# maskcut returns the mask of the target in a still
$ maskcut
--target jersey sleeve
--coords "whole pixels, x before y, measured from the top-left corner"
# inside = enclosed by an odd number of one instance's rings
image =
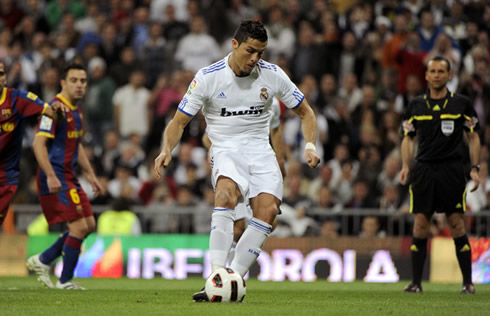
[[[47,116],[42,116],[38,123],[37,129],[36,131],[36,135],[39,135],[44,136],[48,138],[54,138],[55,136],[55,130],[56,122],[51,118]]]
[[[42,115],[45,111],[48,106],[48,104],[42,100],[35,94],[31,92],[17,90],[13,97],[16,98],[16,107],[19,113],[25,117],[35,116]]]
[[[403,115],[402,120],[401,131],[400,131],[402,136],[406,136],[415,137],[416,133],[415,120],[414,122],[413,111],[414,105],[416,101],[412,100],[409,104]]]
[[[205,82],[204,77],[199,71],[195,77],[190,84],[186,93],[182,99],[178,106],[178,110],[189,116],[193,116],[197,114],[204,104],[206,97],[206,86]]]
[[[304,95],[296,86],[290,79],[283,70],[278,67],[278,78],[277,82],[278,86],[278,96],[285,105],[289,108],[293,109],[299,106],[302,102],[304,98]]]
[[[478,117],[476,112],[470,100],[471,99],[465,98],[465,102],[464,117],[465,121],[463,126],[466,131],[471,132],[479,131],[480,129],[480,125]]]

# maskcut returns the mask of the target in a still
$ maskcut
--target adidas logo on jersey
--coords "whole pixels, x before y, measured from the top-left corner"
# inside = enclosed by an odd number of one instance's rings
[[[250,107],[250,110],[231,111],[227,111],[227,109],[222,107],[220,116],[226,117],[229,116],[250,115],[253,114],[261,114],[263,111],[263,109],[256,107]]]
[[[225,92],[222,92],[216,97],[222,99],[226,99],[227,98],[225,94],[223,93]]]

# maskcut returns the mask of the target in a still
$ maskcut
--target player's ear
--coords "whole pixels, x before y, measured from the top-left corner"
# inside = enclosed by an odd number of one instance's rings
[[[233,49],[237,49],[239,46],[239,44],[237,40],[233,38],[232,41],[232,45]]]

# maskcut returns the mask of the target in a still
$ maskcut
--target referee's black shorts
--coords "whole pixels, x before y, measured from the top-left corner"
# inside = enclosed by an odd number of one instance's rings
[[[458,161],[446,162],[421,162],[417,161],[410,175],[410,212],[415,213],[424,213],[430,217],[434,212],[455,213],[464,213],[466,210],[466,177],[463,163]]]

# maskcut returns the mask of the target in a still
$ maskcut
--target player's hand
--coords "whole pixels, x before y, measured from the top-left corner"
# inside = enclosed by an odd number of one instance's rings
[[[51,106],[53,110],[54,114],[54,119],[57,121],[62,121],[66,117],[66,113],[70,111],[70,110],[66,105],[61,102],[57,101],[55,101]]]
[[[53,175],[51,176],[47,176],[47,182],[48,188],[50,193],[56,193],[60,192],[62,187],[61,183],[57,177],[55,176],[57,175]]]
[[[162,166],[165,170],[167,168],[172,158],[170,151],[163,150],[155,160],[154,166],[154,170],[158,180],[160,180],[162,173],[161,175],[161,170]]]
[[[470,174],[470,176],[474,183],[474,185],[470,192],[473,192],[477,190],[479,186],[480,182],[479,175],[479,171],[477,169],[473,168],[472,167]]]
[[[312,149],[306,149],[304,153],[304,156],[305,160],[307,163],[311,168],[315,168],[319,163],[320,162],[320,158],[316,151]]]
[[[402,185],[406,185],[407,183],[409,171],[409,169],[405,167],[404,166],[400,172],[399,176],[399,180]]]
[[[104,188],[99,181],[95,176],[93,176],[88,179],[92,187],[95,196],[97,196],[101,194],[105,194],[105,190]]]

